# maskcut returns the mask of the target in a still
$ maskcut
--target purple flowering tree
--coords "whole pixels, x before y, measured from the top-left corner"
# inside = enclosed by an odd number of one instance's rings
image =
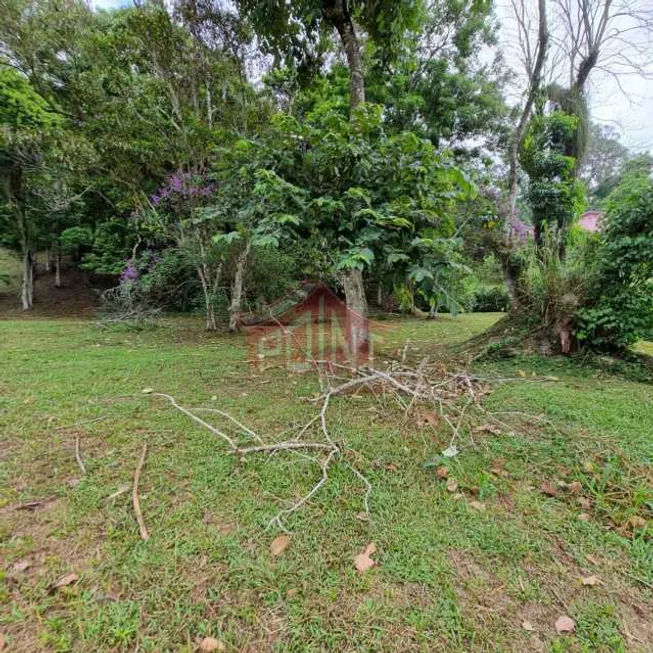
[[[195,171],[187,171],[180,169],[168,177],[163,185],[150,198],[150,204],[146,212],[148,216],[158,227],[194,265],[203,291],[207,331],[217,331],[216,303],[221,287],[225,258],[225,246],[214,241],[215,226],[214,221],[204,209],[212,204],[218,191],[218,185],[209,179],[206,174]]]

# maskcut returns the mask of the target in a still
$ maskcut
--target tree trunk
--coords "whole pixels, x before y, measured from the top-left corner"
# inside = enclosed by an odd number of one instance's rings
[[[512,134],[509,149],[509,207],[510,211],[508,223],[506,227],[509,237],[511,237],[512,222],[516,217],[516,204],[519,188],[519,164],[518,160],[519,152],[526,130],[532,109],[541,86],[543,68],[545,63],[549,40],[549,36],[546,9],[546,0],[538,0],[538,31],[537,54],[533,68],[530,72],[529,84],[527,97],[519,121]]]
[[[61,252],[58,246],[55,255],[55,279],[54,284],[56,288],[62,288],[61,271]]]
[[[15,165],[10,168],[9,174],[6,180],[8,197],[15,213],[17,229],[20,241],[22,260],[22,272],[21,295],[23,310],[31,310],[33,306],[33,263],[30,234],[25,212],[25,186],[23,170],[20,166]]]
[[[232,295],[229,310],[230,315],[229,322],[229,331],[234,332],[239,331],[241,326],[241,319],[242,303],[244,288],[244,283],[251,243],[248,241],[244,249],[239,255],[236,262],[236,267],[234,281],[232,288]]]
[[[326,19],[337,31],[344,49],[348,63],[350,83],[350,111],[352,111],[365,101],[365,89],[362,60],[359,43],[346,0],[323,0],[323,12]]]
[[[214,302],[215,294],[220,282],[222,270],[222,264],[219,265],[214,280],[211,280],[210,271],[204,263],[199,263],[197,270],[204,296],[205,304],[205,309],[206,327],[207,331],[218,331],[218,326]]]
[[[348,9],[346,0],[323,0],[323,13],[327,21],[337,30],[347,58],[349,72],[350,100],[350,117],[355,109],[365,101],[365,87],[360,47],[351,16]],[[369,341],[369,335],[367,328],[368,307],[364,291],[362,271],[358,270],[349,270],[344,272],[344,287],[347,307],[349,311],[353,311],[359,315],[363,323],[364,332],[359,334],[348,330],[348,337],[350,341],[361,346]]]
[[[346,336],[352,358],[355,364],[361,356],[368,352],[370,339],[367,309],[367,302],[364,287],[362,270],[355,269],[345,272],[343,280],[347,306],[346,329]]]
[[[33,307],[33,263],[31,251],[28,249],[23,251],[22,264],[22,282],[21,293],[22,305],[24,310],[31,310]]]

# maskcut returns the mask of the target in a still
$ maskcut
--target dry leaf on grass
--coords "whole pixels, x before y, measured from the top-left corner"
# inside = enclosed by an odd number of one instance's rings
[[[354,559],[354,565],[358,572],[362,573],[372,568],[377,563],[369,557],[376,552],[376,547],[374,543],[369,543],[365,548],[362,554],[357,555]]]
[[[554,497],[558,497],[558,491],[550,482],[546,481],[541,484],[540,488],[541,492],[549,496]]]
[[[522,624],[522,628],[527,631],[532,632],[536,629],[534,628],[533,624],[529,621],[524,621]]]
[[[568,488],[571,493],[575,495],[579,495],[582,491],[582,486],[580,482],[576,480],[574,480],[569,484]]]
[[[27,570],[30,566],[31,568],[31,562],[27,559],[17,561],[12,568],[14,571],[21,572]]]
[[[452,493],[456,492],[459,486],[457,481],[453,479],[451,479],[447,482],[446,487],[447,491],[451,492]]]
[[[472,508],[480,512],[484,512],[486,509],[486,505],[478,501],[471,501],[469,504]]]
[[[444,479],[448,476],[449,472],[448,468],[445,466],[441,466],[437,468],[436,473],[439,478]]]
[[[292,598],[296,596],[298,592],[298,589],[296,588],[292,588],[287,590],[286,595],[287,598]]]
[[[204,637],[201,641],[199,649],[203,653],[208,653],[216,651],[225,651],[225,645],[220,641],[212,637]]]
[[[560,616],[555,623],[555,627],[556,631],[560,634],[565,633],[570,633],[574,631],[575,625],[574,620],[567,616]]]
[[[74,583],[78,580],[79,576],[74,572],[63,576],[58,579],[55,583],[50,586],[50,592],[60,588],[68,586]]]
[[[368,521],[369,519],[369,515],[365,512],[360,512],[356,514],[356,518],[361,521]]]
[[[640,516],[634,515],[628,519],[628,524],[634,528],[641,528],[645,527],[647,523],[646,519]]]
[[[590,576],[581,578],[581,581],[583,585],[588,586],[592,586],[604,584],[603,583],[596,575],[592,575]]]
[[[583,522],[587,522],[590,521],[591,517],[589,514],[585,513],[580,513],[578,516],[578,520]]]
[[[289,535],[281,535],[276,538],[271,542],[270,547],[271,554],[276,557],[282,553],[287,547],[290,543],[291,539]]]
[[[142,391],[143,394],[150,394],[154,392],[154,389],[149,387],[145,388]]]
[[[586,510],[590,509],[592,505],[592,503],[590,499],[585,497],[579,496],[577,500],[580,506]]]

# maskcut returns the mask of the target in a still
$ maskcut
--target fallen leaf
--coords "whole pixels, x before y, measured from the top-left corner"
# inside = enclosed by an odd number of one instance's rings
[[[213,395],[211,398],[212,401],[217,401],[218,398],[217,395]]]
[[[451,479],[447,482],[446,487],[447,491],[451,492],[452,493],[456,492],[458,488],[458,483],[455,479]]]
[[[629,518],[628,523],[634,528],[641,528],[645,527],[647,523],[646,519],[638,515],[634,515]]]
[[[454,457],[458,455],[459,451],[455,445],[451,445],[444,450],[442,452],[442,456],[449,458]]]
[[[521,370],[518,370],[517,372],[519,376],[523,378],[527,376],[525,371]]]
[[[546,481],[541,484],[540,488],[541,492],[549,496],[553,497],[557,497],[558,493],[557,489],[553,487],[552,483]]]
[[[82,479],[70,479],[67,481],[67,485],[72,488],[74,488],[78,486],[80,484],[81,480]]]
[[[603,583],[597,576],[593,575],[591,576],[581,578],[581,581],[583,585],[588,586],[593,586],[603,584]]]
[[[573,632],[575,625],[574,620],[567,616],[560,616],[555,623],[555,627],[556,631],[560,634],[565,633],[569,633]]]
[[[449,469],[445,466],[441,466],[437,468],[436,473],[438,477],[442,479],[446,479],[449,473]]]
[[[455,500],[460,500],[464,498],[464,494],[458,492],[458,493],[453,494],[452,498]]]
[[[199,648],[202,653],[209,653],[215,651],[225,651],[225,645],[220,641],[212,637],[204,637],[201,642]]]
[[[583,497],[582,496],[577,498],[578,502],[581,507],[587,510],[591,508],[592,504],[591,500],[589,498]]]
[[[271,554],[276,557],[282,553],[287,547],[290,543],[291,539],[289,535],[280,535],[271,542],[270,547]]]
[[[522,624],[522,628],[527,631],[532,632],[536,629],[534,628],[533,624],[529,621],[524,621]]]
[[[589,461],[585,461],[582,466],[584,471],[590,473],[594,471],[594,466],[593,462]]]
[[[599,560],[594,556],[590,554],[587,554],[585,557],[591,564],[598,565],[600,564]]]
[[[502,431],[499,427],[489,424],[483,424],[472,429],[472,433],[488,433],[496,435],[501,435]]]
[[[388,471],[395,472],[399,469],[397,465],[393,463],[389,463],[385,465],[385,469]]]
[[[490,472],[496,476],[507,478],[510,474],[505,470],[501,468],[497,467],[491,467]]]
[[[582,486],[580,482],[576,480],[575,480],[570,483],[568,490],[573,494],[578,495],[582,492]]]
[[[14,571],[21,572],[26,570],[31,566],[31,562],[27,559],[17,561],[12,568]]]
[[[63,576],[56,581],[50,588],[52,590],[58,589],[72,584],[76,582],[80,576],[73,572]]]
[[[296,596],[298,592],[298,589],[296,588],[290,588],[286,593],[286,597],[288,598],[292,598]]]
[[[472,508],[480,512],[484,512],[486,510],[486,506],[482,503],[478,501],[471,501],[469,504]]]
[[[360,512],[356,514],[356,518],[362,521],[367,521],[369,520],[369,516],[368,513],[364,512]]]
[[[358,572],[362,573],[372,568],[376,563],[370,556],[376,552],[376,547],[374,543],[369,543],[365,548],[362,554],[357,555],[354,559],[354,565]]]
[[[584,522],[589,522],[591,518],[591,516],[587,513],[580,513],[578,516],[578,520]]]
[[[154,389],[149,387],[145,388],[142,391],[143,394],[150,394],[154,392]]]

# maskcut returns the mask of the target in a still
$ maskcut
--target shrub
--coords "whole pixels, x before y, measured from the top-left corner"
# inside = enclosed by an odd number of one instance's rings
[[[594,349],[611,350],[623,350],[653,331],[653,181],[644,174],[630,176],[612,193],[608,201],[608,210],[598,246],[589,250],[587,261],[589,279],[588,301],[578,312],[578,324],[577,337]]]
[[[485,286],[477,288],[472,298],[471,310],[474,312],[505,312],[511,307],[511,300],[505,287],[501,286]]]

